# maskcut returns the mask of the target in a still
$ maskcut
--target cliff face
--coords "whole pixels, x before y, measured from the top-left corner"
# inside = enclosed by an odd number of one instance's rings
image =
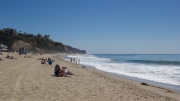
[[[80,50],[76,48],[70,47],[72,46],[67,46],[63,44],[60,42],[55,42],[52,40],[47,38],[30,35],[29,36],[27,35],[16,35],[8,36],[2,33],[0,33],[0,38],[1,44],[7,45],[10,50],[13,51],[18,51],[20,47],[26,47],[28,51],[28,52],[41,53],[61,53],[59,52],[68,53],[75,53],[86,54],[86,51],[84,50]]]
[[[80,50],[76,48],[74,48],[70,46],[66,46],[66,47],[68,50],[68,52],[73,53],[83,53],[83,54],[87,52],[84,50]]]
[[[28,52],[32,52],[39,53],[39,52],[46,53],[57,53],[61,52],[66,53],[75,53],[86,54],[86,51],[77,49],[70,46],[67,46],[60,43],[57,43],[55,44],[51,42],[46,42],[48,43],[44,45],[46,46],[39,46],[41,45],[37,44],[36,40],[34,43],[31,43],[25,42],[21,40],[17,40],[14,42],[13,43],[11,47],[10,45],[11,49],[11,50],[16,51],[20,50],[19,49],[19,47],[26,47],[28,51]]]
[[[24,42],[20,40],[16,41],[11,45],[13,46],[10,46],[12,50],[17,51],[20,49],[18,48],[24,46],[27,47],[28,50],[33,48],[31,44],[29,43]]]
[[[27,47],[25,48],[29,51],[27,52],[43,53],[55,53],[62,52],[69,53],[70,50],[64,45],[63,44],[55,45],[53,43],[47,42],[45,45],[45,46],[38,44],[37,43],[36,41],[32,43],[25,42],[21,40],[16,40],[12,45],[11,49],[14,51],[18,51],[19,49],[19,47]]]

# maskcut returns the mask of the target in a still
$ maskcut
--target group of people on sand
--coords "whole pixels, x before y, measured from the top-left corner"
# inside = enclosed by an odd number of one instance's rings
[[[30,55],[28,56],[25,55],[24,58],[32,58]]]
[[[68,77],[68,75],[75,75],[75,74],[67,70],[66,71],[67,67],[62,67],[62,70],[58,64],[55,66],[54,73],[54,75],[58,77]],[[78,76],[78,75],[77,74],[77,76]]]
[[[80,64],[80,59],[75,58],[71,58],[70,61],[73,63]]]
[[[8,52],[8,56],[7,54],[6,58],[13,59],[18,59],[13,56],[10,56]]]
[[[13,56],[8,55],[11,53],[9,51],[7,55],[5,58],[10,59],[18,59]],[[0,61],[7,61],[5,60],[1,58],[0,57]],[[1,54],[2,56],[2,51]]]
[[[50,58],[46,59],[48,58],[45,59],[43,58],[40,58],[36,60],[41,60],[41,64],[44,64],[49,63],[47,64],[52,65],[53,62],[55,62],[55,60]]]
[[[60,65],[56,64],[54,70],[54,76],[59,77],[71,77],[67,75],[74,75],[79,76],[73,73],[68,70],[67,71],[67,67],[60,67]],[[41,60],[41,64],[48,64],[52,66],[53,62],[58,62],[53,59],[49,58],[39,58],[36,60]]]

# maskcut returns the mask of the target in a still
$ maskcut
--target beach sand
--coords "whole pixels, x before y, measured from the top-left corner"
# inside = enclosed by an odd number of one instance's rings
[[[111,75],[88,67],[84,68],[80,65],[74,64],[59,58],[59,56],[57,55],[43,54],[45,55],[32,55],[31,54],[32,58],[24,58],[24,55],[13,54],[9,53],[18,59],[9,59],[5,58],[8,53],[4,53],[0,56],[4,61],[0,61],[0,101],[180,101],[180,93],[164,88],[158,87],[151,85],[141,85],[141,83],[132,81],[122,78]],[[73,75],[69,77],[54,77],[54,68],[57,63],[62,67],[67,67],[68,70],[78,75],[79,76]],[[54,59],[58,62],[54,62],[52,66],[45,64],[40,64],[40,60],[36,60],[41,57]]]

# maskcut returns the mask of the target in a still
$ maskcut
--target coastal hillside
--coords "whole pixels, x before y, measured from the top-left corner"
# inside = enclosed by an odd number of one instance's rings
[[[37,35],[25,33],[21,33],[21,30],[18,34],[15,29],[7,28],[3,28],[5,29],[0,30],[0,44],[3,45],[7,46],[8,50],[11,51],[19,51],[19,48],[23,47],[27,47],[26,48],[28,52],[41,53],[60,53],[58,52],[65,53],[73,53],[86,54],[86,52],[85,50],[81,50],[70,46],[64,45],[63,43],[54,41],[53,40],[49,38],[49,35],[45,35],[43,36],[40,34]]]

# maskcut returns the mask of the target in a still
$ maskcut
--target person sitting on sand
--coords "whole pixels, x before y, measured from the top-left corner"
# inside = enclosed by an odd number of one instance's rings
[[[41,64],[46,64],[45,60],[43,59],[42,58]]]
[[[13,55],[12,57],[11,55],[11,59],[14,59]]]
[[[59,69],[57,69],[57,71],[55,73],[56,76],[61,77],[66,77],[66,75],[65,75],[63,70]]]
[[[60,77],[70,77],[66,75],[74,75],[74,74],[68,71],[65,71],[63,66],[63,68],[62,70],[58,64],[55,66],[54,72],[55,76]]]
[[[18,59],[13,56],[11,56],[10,59]]]
[[[48,61],[49,65],[52,65],[52,61],[49,57]]]
[[[59,68],[61,67],[57,64],[54,69],[54,75],[56,75],[57,70],[61,69]]]
[[[25,55],[24,58],[32,58],[30,55],[28,56],[26,57]]]
[[[6,57],[6,58],[10,58],[9,53],[8,54]]]
[[[0,61],[4,61],[1,57],[0,60]]]
[[[62,67],[62,69],[64,72],[65,75],[77,75],[67,70],[64,70],[67,69],[67,67]],[[78,75],[77,76],[78,76]]]

